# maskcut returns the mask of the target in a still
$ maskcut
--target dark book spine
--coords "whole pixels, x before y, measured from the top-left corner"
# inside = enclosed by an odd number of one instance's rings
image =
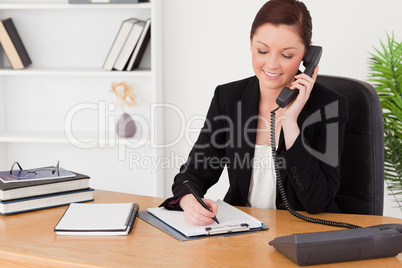
[[[3,24],[6,29],[9,36],[16,49],[19,56],[24,66],[25,67],[31,64],[32,62],[25,47],[11,18],[7,18],[9,19],[3,20]]]
[[[143,56],[148,44],[150,40],[151,32],[151,25],[148,25],[148,28],[144,28],[144,31],[146,31],[145,35],[142,41],[141,39],[137,45],[138,47],[139,45],[139,49],[137,54],[135,56],[133,53],[132,57],[134,57],[132,66],[130,68],[130,62],[128,65],[128,71],[134,70],[134,69],[138,68]]]

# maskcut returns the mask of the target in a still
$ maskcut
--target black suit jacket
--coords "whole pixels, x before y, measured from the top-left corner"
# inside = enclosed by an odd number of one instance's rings
[[[205,123],[196,142],[189,155],[188,161],[180,168],[180,173],[176,175],[172,188],[174,196],[166,200],[162,205],[166,205],[171,200],[189,193],[182,181],[190,180],[200,195],[204,195],[210,187],[217,182],[225,166],[228,170],[230,185],[224,200],[233,205],[243,206],[247,204],[256,137],[257,119],[259,109],[260,91],[258,78],[254,76],[249,78],[218,86],[215,91],[207,116]],[[298,117],[298,123],[301,133],[291,148],[286,151],[284,144],[284,137],[282,131],[277,148],[277,153],[280,158],[278,162],[281,166],[280,173],[290,206],[295,210],[303,210],[310,213],[329,212],[340,212],[334,200],[340,184],[339,163],[343,143],[344,129],[347,118],[347,102],[346,98],[316,82],[309,99]],[[284,209],[282,198],[277,194],[277,208]]]

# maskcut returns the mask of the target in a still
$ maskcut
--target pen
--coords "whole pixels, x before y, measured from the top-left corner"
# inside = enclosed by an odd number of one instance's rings
[[[182,182],[186,185],[193,195],[202,206],[209,211],[213,212],[212,211],[203,201],[199,196],[195,189],[192,186],[189,180],[185,180],[187,181]],[[217,223],[219,224],[219,222],[215,215],[212,219]]]

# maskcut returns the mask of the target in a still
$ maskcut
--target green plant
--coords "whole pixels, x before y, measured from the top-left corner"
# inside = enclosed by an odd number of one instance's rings
[[[387,35],[387,44],[384,44],[380,39],[381,49],[374,48],[375,53],[369,53],[372,57],[369,63],[370,73],[370,77],[369,81],[373,82],[374,87],[378,93],[383,111],[384,127],[384,146],[385,168],[385,180],[387,184],[387,188],[391,195],[393,195],[400,209],[402,210],[402,96],[401,92],[402,78],[402,43],[395,41],[394,36]]]

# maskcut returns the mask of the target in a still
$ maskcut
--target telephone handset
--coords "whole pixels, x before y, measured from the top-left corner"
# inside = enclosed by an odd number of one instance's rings
[[[296,98],[299,92],[299,89],[292,90],[287,87],[283,88],[276,101],[279,106],[275,109],[271,111],[271,147],[272,153],[275,172],[277,179],[277,183],[282,200],[287,210],[294,216],[298,218],[309,222],[354,229],[362,227],[348,223],[324,220],[310,217],[301,214],[297,212],[292,208],[291,208],[286,195],[279,170],[278,158],[276,148],[276,139],[275,141],[276,133],[276,111],[280,108],[284,108]],[[303,58],[303,65],[306,67],[304,73],[311,76],[315,68],[318,64],[321,57],[322,51],[322,47],[318,46],[310,46],[309,51]]]
[[[305,69],[304,73],[310,76],[312,76],[313,73],[315,68],[318,64],[322,54],[322,47],[318,46],[310,46],[309,49],[308,53],[306,53],[303,59],[303,65]],[[296,98],[300,90],[296,89],[292,90],[290,88],[286,87],[282,89],[282,90],[278,97],[277,96],[276,103],[280,106],[278,107],[284,108]]]

